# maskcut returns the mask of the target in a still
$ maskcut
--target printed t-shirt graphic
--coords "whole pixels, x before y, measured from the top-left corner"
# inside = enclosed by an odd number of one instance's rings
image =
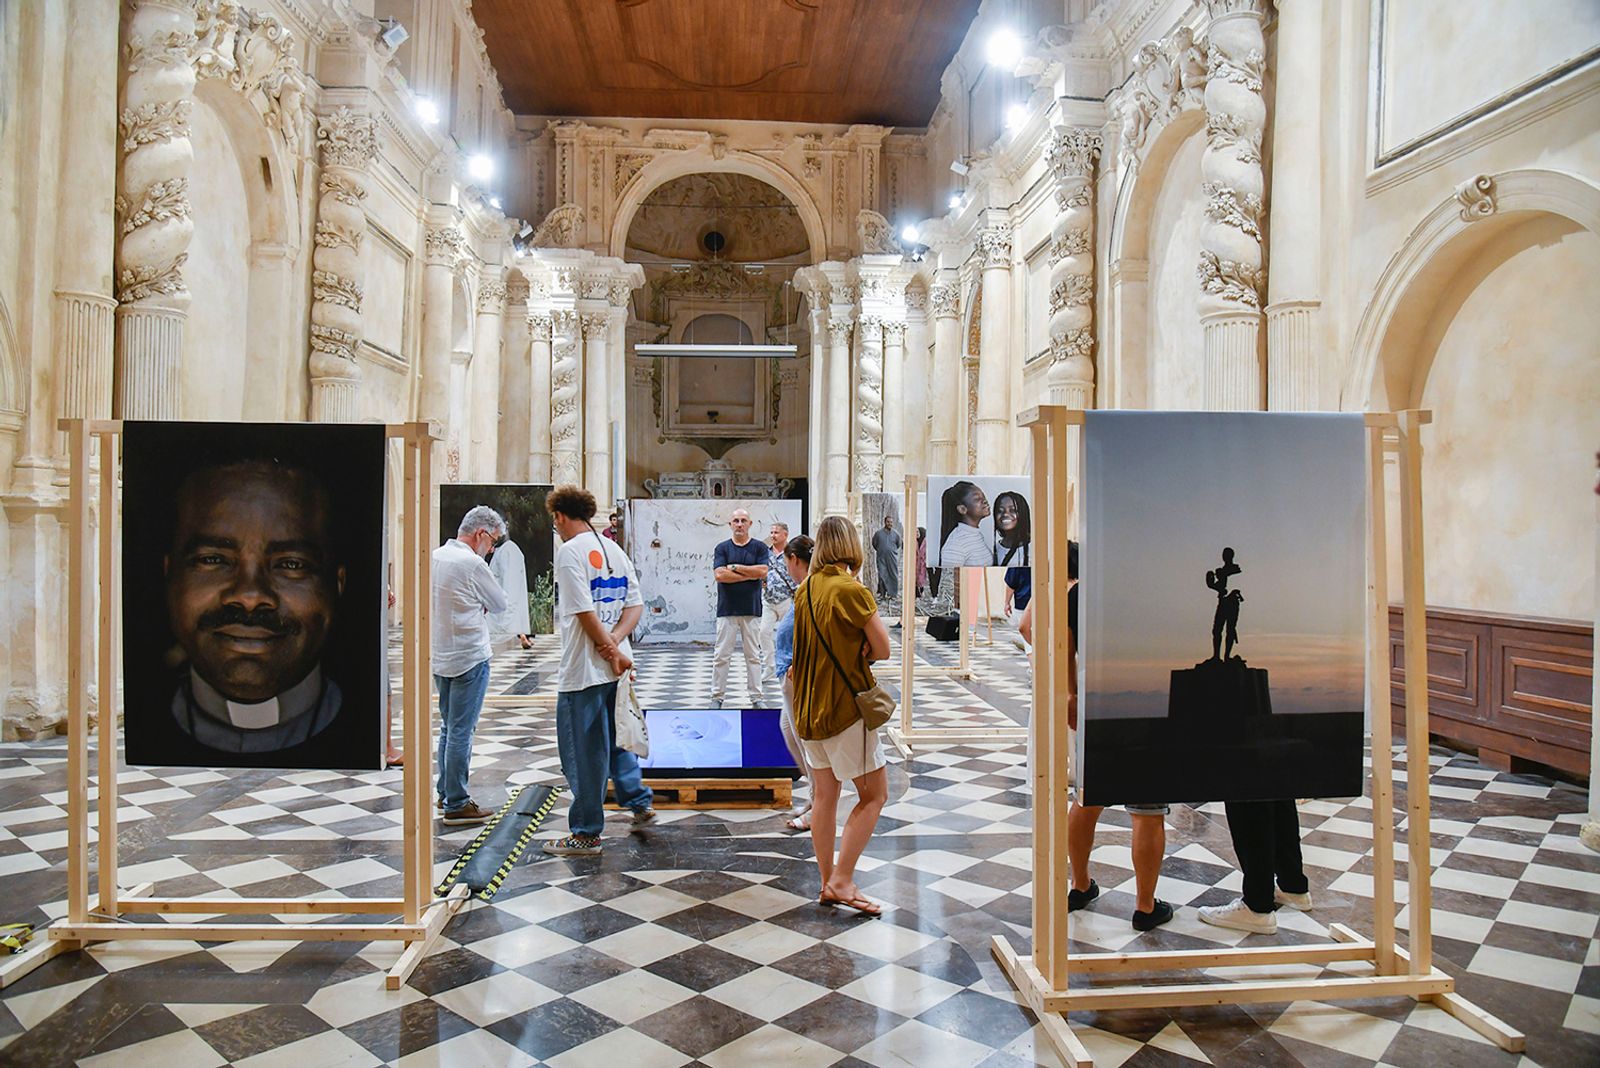
[[[556,555],[555,568],[558,595],[557,622],[562,644],[562,654],[557,683],[558,692],[571,692],[616,681],[616,676],[578,624],[575,616],[593,610],[602,626],[609,630],[618,622],[625,607],[643,604],[642,592],[632,563],[619,545],[604,538],[584,536],[563,543]],[[631,643],[625,640],[619,646],[631,659]]]

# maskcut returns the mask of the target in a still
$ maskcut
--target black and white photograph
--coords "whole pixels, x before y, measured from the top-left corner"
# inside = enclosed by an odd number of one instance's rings
[[[1031,567],[1032,532],[1031,482],[1027,476],[930,476],[926,498],[927,568],[977,567]]]
[[[531,648],[532,635],[553,633],[554,581],[553,574],[554,530],[544,503],[553,486],[548,484],[446,484],[439,487],[439,519],[438,536],[441,543],[455,536],[462,518],[474,507],[485,504],[506,519],[508,530],[507,540],[492,551],[487,564],[507,598],[507,609],[490,617],[490,636],[494,649]]]
[[[123,615],[127,758],[132,765],[341,769],[382,769],[385,603],[384,497],[386,440],[383,426],[128,422],[124,426]]]
[[[1337,414],[1091,412],[1085,426],[1084,531],[1079,578],[1080,772],[1087,805],[1359,796],[1362,780],[1366,502],[1363,416]]]
[[[908,538],[903,526],[903,500],[901,494],[885,493],[862,493],[861,498],[862,515],[861,532],[864,554],[859,578],[874,594],[880,606],[896,615],[900,610],[903,560],[909,541],[911,553],[915,553],[914,538]]]

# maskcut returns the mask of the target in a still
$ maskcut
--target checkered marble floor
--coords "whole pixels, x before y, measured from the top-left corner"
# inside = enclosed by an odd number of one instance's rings
[[[492,902],[469,905],[403,991],[384,992],[381,976],[398,951],[384,944],[116,942],[60,957],[0,994],[0,1060],[9,1065],[423,1065],[678,1066],[817,1065],[1011,1068],[1059,1061],[987,952],[994,933],[1025,947],[1030,914],[1026,761],[1021,746],[960,746],[891,759],[891,799],[859,874],[865,890],[888,905],[883,919],[866,920],[819,909],[809,839],[785,831],[781,812],[665,812],[645,830],[615,820],[600,859],[526,858]],[[1241,1065],[1593,1065],[1600,1062],[1600,858],[1578,844],[1585,792],[1535,776],[1501,774],[1442,748],[1431,755],[1436,953],[1465,996],[1529,1033],[1526,1057],[1503,1054],[1434,1008],[1400,1000],[1076,1014],[1073,1021],[1101,1066]],[[154,881],[160,895],[399,895],[399,775],[127,769],[120,776],[122,882]],[[1091,863],[1103,897],[1074,918],[1077,950],[1171,949],[1271,942],[1202,926],[1194,908],[1231,899],[1239,887],[1220,805],[1173,808],[1160,893],[1180,908],[1173,924],[1135,935],[1128,817],[1108,810]],[[64,913],[64,748],[59,741],[0,746],[0,899],[12,903],[7,919],[43,923]],[[1370,801],[1309,801],[1298,810],[1317,910],[1280,915],[1280,941],[1316,941],[1334,921],[1370,932]],[[497,805],[509,785],[560,780],[549,710],[488,708],[476,737],[473,782],[481,802]],[[1028,679],[1020,655],[1003,628],[971,653],[979,682],[918,679],[919,714],[1025,718]],[[709,692],[709,650],[659,647],[639,651],[646,701],[691,706]],[[542,638],[535,650],[498,657],[490,692],[547,692],[554,643]],[[439,835],[435,857],[440,874],[474,831]],[[956,649],[921,639],[918,661],[948,665]],[[565,833],[559,814],[540,833]]]

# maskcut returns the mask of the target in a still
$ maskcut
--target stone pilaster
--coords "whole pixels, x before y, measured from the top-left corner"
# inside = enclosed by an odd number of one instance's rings
[[[500,418],[501,350],[507,289],[501,265],[489,264],[483,268],[479,283],[470,384],[470,459],[467,469],[475,481],[490,482],[498,481],[498,449]]]
[[[884,484],[884,322],[876,316],[863,315],[857,327],[858,363],[856,370],[856,413],[855,476],[853,487],[856,492],[880,492]]]
[[[607,294],[609,332],[608,347],[609,359],[608,370],[610,417],[622,430],[611,444],[615,451],[611,458],[612,473],[624,481],[618,482],[614,476],[611,490],[614,498],[620,502],[628,496],[627,478],[628,416],[627,400],[628,396],[626,356],[627,348],[627,326],[633,283],[625,279],[613,279]]]
[[[906,408],[905,355],[906,322],[888,321],[883,324],[883,457],[881,489],[894,493],[904,485],[906,444],[905,436]]]
[[[361,250],[367,227],[363,202],[367,195],[367,172],[376,154],[374,122],[370,115],[341,106],[331,114],[318,118],[317,138],[322,165],[312,263],[312,295],[309,367],[311,386],[311,419],[322,422],[353,422],[359,418],[357,402],[361,376],[357,353],[362,337],[361,307],[365,292]]]
[[[824,422],[826,438],[825,493],[825,514],[830,515],[848,515],[850,445],[848,413],[851,409],[850,387],[851,341],[855,315],[849,304],[831,304],[828,324],[829,350],[826,393],[828,418]]]
[[[1258,410],[1262,402],[1260,354],[1261,294],[1265,280],[1260,225],[1263,209],[1264,183],[1261,148],[1266,106],[1262,95],[1265,49],[1263,33],[1264,0],[1206,0],[1212,19],[1209,30],[1208,78],[1204,94],[1208,141],[1201,160],[1204,193],[1207,197],[1206,220],[1201,232],[1202,251],[1198,271],[1202,291],[1200,305],[1204,334],[1204,405],[1212,410]]]
[[[1270,302],[1267,306],[1268,408],[1275,410],[1312,410],[1321,407],[1319,370],[1324,351],[1321,331],[1322,203],[1322,5],[1316,0],[1278,0],[1277,51],[1274,108],[1274,160],[1270,223],[1272,269],[1267,282]]]
[[[418,410],[421,419],[437,423],[442,428],[448,424],[455,275],[465,247],[465,234],[454,221],[441,222],[429,227],[425,236],[425,263],[423,273],[423,311],[420,390]]]
[[[1078,409],[1090,408],[1094,394],[1094,346],[1095,255],[1093,238],[1095,171],[1102,145],[1100,131],[1084,127],[1058,126],[1045,151],[1054,179],[1054,196],[1059,210],[1051,229],[1049,323],[1051,361],[1046,377],[1050,403]]]
[[[185,0],[136,0],[128,17],[127,76],[119,122],[123,156],[117,208],[120,221],[117,285],[117,370],[120,416],[135,419],[170,419],[180,417],[180,381],[184,325],[191,298],[182,273],[193,231],[187,187],[193,152],[188,135],[196,76],[190,52],[195,43],[195,5]]]
[[[965,392],[963,385],[964,374],[961,362],[960,299],[959,287],[953,283],[940,283],[930,286],[928,300],[930,313],[934,316],[933,366],[929,384],[930,392],[931,427],[929,460],[931,473],[953,473],[958,471],[958,432]]]
[[[580,325],[583,341],[583,406],[585,469],[584,484],[595,496],[598,505],[604,510],[612,504],[611,482],[610,431],[611,399],[609,385],[609,360],[610,325],[608,312],[596,310],[584,310],[580,315]]]
[[[498,391],[500,418],[497,452],[498,473],[501,478],[510,481],[528,481],[529,408],[525,400],[530,394],[530,333],[528,307],[529,281],[520,271],[513,269],[506,274],[506,314],[503,327],[504,342]]]
[[[579,399],[579,355],[581,343],[578,313],[569,309],[555,309],[551,315],[552,387],[551,402],[552,478],[556,484],[581,482],[581,453]]]
[[[529,409],[528,477],[531,482],[540,483],[549,482],[552,474],[552,315],[547,311],[529,313],[528,320],[531,343],[530,372]]]
[[[1012,231],[1009,224],[993,223],[979,236],[978,247],[983,260],[981,326],[974,444],[978,474],[1007,469],[1006,444],[1009,421],[1008,388],[1010,379],[1010,334]]]

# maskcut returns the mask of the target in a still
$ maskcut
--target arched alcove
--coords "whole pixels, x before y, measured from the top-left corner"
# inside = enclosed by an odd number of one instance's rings
[[[1154,136],[1135,168],[1121,184],[1109,235],[1105,341],[1111,374],[1105,377],[1101,403],[1116,407],[1188,409],[1201,408],[1203,333],[1199,317],[1199,285],[1194,276],[1200,253],[1199,234],[1205,213],[1199,162],[1205,146],[1203,113],[1193,109],[1180,112]]]
[[[1351,409],[1421,407],[1433,411],[1433,423],[1424,436],[1424,529],[1430,604],[1523,615],[1586,619],[1594,612],[1592,456],[1600,440],[1600,310],[1592,300],[1593,279],[1600,276],[1600,188],[1556,172],[1522,171],[1492,177],[1482,218],[1451,197],[1423,219],[1385,270],[1359,327],[1343,405]]]

